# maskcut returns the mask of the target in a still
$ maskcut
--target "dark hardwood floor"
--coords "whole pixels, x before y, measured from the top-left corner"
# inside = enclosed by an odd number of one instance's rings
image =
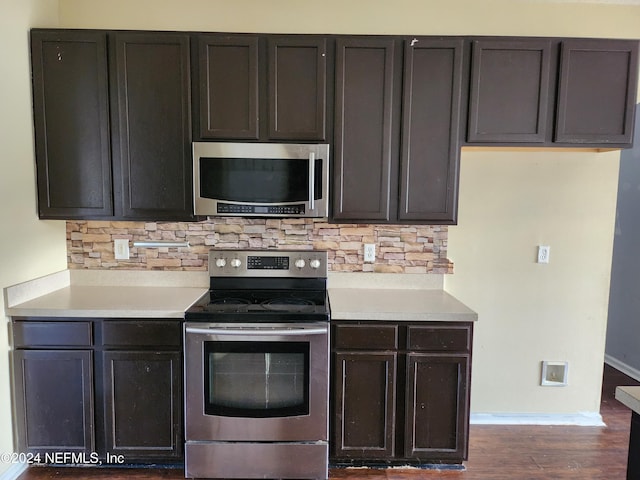
[[[502,426],[470,425],[470,454],[464,470],[378,469],[330,469],[330,479],[365,480],[415,480],[419,479],[484,480],[624,480],[626,476],[626,464],[631,411],[614,399],[615,387],[619,385],[640,385],[640,383],[605,365],[601,411],[606,427],[546,426]],[[133,479],[137,480],[184,479],[183,469],[104,469],[32,467],[20,476],[18,480],[78,479],[109,480]]]

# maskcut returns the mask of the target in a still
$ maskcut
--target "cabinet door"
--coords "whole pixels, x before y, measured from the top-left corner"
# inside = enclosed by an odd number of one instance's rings
[[[105,351],[103,355],[103,372],[105,403],[105,448],[110,453],[124,455],[127,461],[134,459],[173,459],[181,457],[183,440],[182,429],[182,393],[181,356],[180,352],[122,351]]]
[[[326,47],[326,39],[321,37],[306,36],[269,37],[268,49],[269,139],[306,140],[326,140],[326,78],[327,74]]]
[[[407,353],[407,378],[405,432],[405,457],[412,459],[425,459],[434,458],[461,461],[467,457],[468,394],[469,360],[468,355],[458,355]]]
[[[390,221],[390,213],[396,208],[397,184],[392,179],[397,177],[398,146],[397,139],[399,120],[395,114],[400,111],[394,103],[394,95],[399,86],[399,76],[395,71],[397,54],[394,40],[378,38],[339,38],[336,43],[336,83],[333,210],[333,220]]]
[[[545,141],[550,98],[550,89],[551,41],[542,39],[520,40],[487,40],[474,40],[473,45],[469,111],[468,142],[494,142],[507,143],[511,142],[540,143]]]
[[[561,51],[560,77],[555,141],[578,144],[625,144],[630,145],[632,141],[638,70],[638,42],[622,40],[590,40],[581,39],[563,41]]]
[[[459,157],[459,128],[462,81],[463,39],[439,40],[420,38],[405,42],[403,109],[403,121],[399,219],[411,221],[427,220],[451,223],[456,220],[456,212]]]
[[[199,111],[200,137],[204,139],[259,139],[258,121],[259,117],[258,52],[258,37],[239,35],[207,35],[198,37],[199,93]]]
[[[92,352],[84,350],[15,350],[13,354],[14,366],[14,382],[17,415],[18,451],[44,454],[48,452],[77,452],[90,453],[95,451],[93,387],[93,369]]]
[[[111,38],[111,50],[110,65],[112,73],[114,176],[118,181],[115,189],[116,215],[126,219],[148,219],[159,220],[168,219],[187,220],[192,218],[192,187],[189,60],[189,35],[166,33],[115,33]]]
[[[397,367],[397,354],[392,352],[370,352],[352,353],[336,352],[334,356],[334,377],[333,381],[335,408],[333,419],[333,455],[338,458],[371,459],[391,459],[395,454],[396,371]]]
[[[105,32],[36,30],[31,32],[31,46],[33,81],[34,122],[38,189],[38,211],[40,218],[96,218],[112,216],[113,211],[112,200],[111,157],[109,123],[106,36]]]

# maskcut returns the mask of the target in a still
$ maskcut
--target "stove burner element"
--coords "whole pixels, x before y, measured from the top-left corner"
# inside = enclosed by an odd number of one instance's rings
[[[276,298],[268,300],[262,303],[265,305],[271,306],[276,305],[313,305],[312,301],[301,298],[295,297],[279,297],[281,298]]]
[[[211,304],[216,305],[247,305],[250,303],[248,300],[239,298],[220,298],[218,299],[214,299],[211,303]]]
[[[309,300],[297,297],[277,297],[279,298],[270,299],[263,302],[261,304],[265,309],[273,311],[294,312],[303,312],[311,310],[315,307],[315,303]]]

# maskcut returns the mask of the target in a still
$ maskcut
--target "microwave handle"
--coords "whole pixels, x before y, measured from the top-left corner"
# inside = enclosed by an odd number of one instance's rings
[[[315,186],[315,152],[310,152],[309,155],[309,176],[308,174],[309,180],[309,208],[311,211],[315,210],[315,194],[314,190]]]

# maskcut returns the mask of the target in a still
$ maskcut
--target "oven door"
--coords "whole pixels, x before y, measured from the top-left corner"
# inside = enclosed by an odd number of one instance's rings
[[[290,324],[222,324],[186,322],[185,327],[185,411],[187,441],[268,441],[272,442],[305,441],[326,441],[328,437],[328,326],[327,322]]]

